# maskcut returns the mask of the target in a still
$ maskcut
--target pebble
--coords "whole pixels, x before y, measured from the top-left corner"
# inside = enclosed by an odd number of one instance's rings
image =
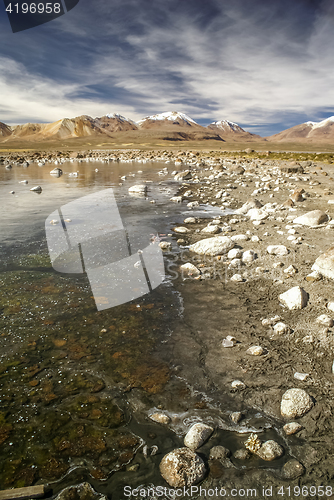
[[[289,266],[287,267],[289,268],[284,269],[283,273],[284,272],[286,274],[292,275],[297,273],[298,271],[298,270],[295,266],[291,265]]]
[[[174,232],[184,234],[191,232],[190,229],[187,228],[183,226],[177,226],[179,227],[174,227],[173,230]]]
[[[291,330],[289,326],[282,322],[277,322],[273,327],[273,329],[275,333],[280,335],[287,334],[291,333]]]
[[[232,260],[236,258],[238,259],[241,258],[243,253],[241,249],[237,248],[233,248],[228,252],[227,257],[230,260]]]
[[[212,459],[218,459],[216,460],[224,459],[230,457],[231,453],[230,450],[220,445],[216,445],[218,446],[215,446],[210,449],[209,458]]]
[[[318,272],[323,276],[324,276],[329,279],[334,279],[334,247],[332,247],[317,258],[313,266],[312,267],[312,271],[316,271]]]
[[[164,456],[159,467],[161,475],[169,485],[175,488],[189,487],[199,482],[204,478],[206,471],[205,465],[201,457],[187,447],[186,447],[173,450]]]
[[[248,235],[244,234],[240,234],[236,235],[233,235],[231,238],[232,241],[235,242],[239,242],[248,241],[250,239]]]
[[[195,253],[202,255],[214,256],[227,253],[230,249],[234,247],[234,243],[229,237],[225,236],[217,236],[215,237],[209,238],[201,240],[194,244],[190,245],[189,250]]]
[[[334,312],[334,302],[328,302],[327,305],[327,309],[332,312]]]
[[[230,340],[226,339],[223,339],[222,344],[223,347],[226,348],[230,348],[234,346],[234,342]]]
[[[189,276],[198,276],[202,273],[201,272],[194,264],[190,263],[186,263],[180,266],[180,270],[182,271],[182,274],[186,274]]]
[[[36,186],[30,189],[30,191],[34,192],[38,192],[38,193],[42,192],[42,187],[40,186]]]
[[[295,459],[292,459],[287,462],[284,465],[281,470],[281,475],[283,479],[288,479],[292,480],[296,479],[304,474],[305,470],[304,466],[299,462]]]
[[[244,282],[244,278],[239,274],[234,274],[230,279],[231,281],[236,282]]]
[[[305,381],[309,376],[309,375],[310,374],[306,373],[295,372],[294,374],[294,378],[301,381]]]
[[[243,413],[241,412],[232,412],[230,416],[230,417],[232,421],[233,422],[237,424],[238,424],[243,417]]]
[[[314,271],[305,277],[306,281],[311,282],[313,282],[321,280],[322,278],[321,274],[317,271]]]
[[[184,223],[187,224],[196,223],[196,219],[193,217],[189,217],[185,219],[184,218]]]
[[[279,295],[279,299],[282,304],[287,307],[291,310],[296,310],[304,308],[308,302],[308,295],[306,291],[300,287],[296,286],[283,293]]]
[[[267,252],[272,255],[281,256],[287,255],[289,252],[289,250],[283,245],[269,245],[267,248]]]
[[[184,445],[188,448],[192,449],[194,451],[203,445],[208,439],[211,435],[213,433],[214,429],[206,424],[200,422],[194,424],[189,430],[186,435],[184,439]]]
[[[334,325],[334,322],[332,318],[326,314],[321,314],[316,320],[316,322],[322,325],[330,328],[331,327]]]
[[[310,411],[314,404],[310,396],[303,389],[293,388],[286,391],[283,395],[281,402],[281,415],[286,418],[298,418]]]
[[[243,449],[240,449],[236,450],[233,456],[235,459],[240,460],[246,460],[251,458],[251,454],[249,450],[245,449],[241,448]]]
[[[234,380],[231,384],[232,389],[244,390],[246,388],[246,384],[239,380]]]
[[[149,418],[155,422],[166,425],[170,423],[171,420],[169,416],[163,413],[158,412],[152,413],[154,414],[149,415]]]
[[[246,353],[255,356],[260,356],[264,354],[264,349],[260,346],[252,346],[247,349]]]
[[[163,250],[170,250],[172,246],[171,242],[164,241],[160,241],[162,242],[159,242],[159,247]]]
[[[263,460],[268,461],[272,461],[282,456],[284,452],[284,451],[283,447],[279,445],[276,441],[272,440],[268,440],[262,444],[259,450],[257,450],[256,455],[260,457]]]
[[[303,426],[297,422],[292,422],[285,424],[283,427],[283,429],[286,435],[292,435],[297,433],[298,432],[303,429]]]
[[[243,262],[247,264],[251,263],[257,258],[256,253],[252,250],[248,250],[244,252],[242,256],[242,262]]]
[[[205,227],[201,230],[202,233],[215,234],[219,233],[221,230],[221,228],[217,225],[209,225]]]

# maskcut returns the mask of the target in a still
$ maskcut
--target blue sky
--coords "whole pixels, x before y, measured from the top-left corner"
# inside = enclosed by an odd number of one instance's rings
[[[0,6],[0,121],[10,124],[30,122],[51,122],[62,118],[87,114],[94,117],[116,112],[135,120],[160,112],[177,110],[185,113],[204,126],[215,120],[227,119],[237,123],[247,130],[265,136],[309,120],[318,121],[334,114],[334,2],[328,0],[80,0],[79,4],[67,14],[47,24],[13,34],[2,2]]]

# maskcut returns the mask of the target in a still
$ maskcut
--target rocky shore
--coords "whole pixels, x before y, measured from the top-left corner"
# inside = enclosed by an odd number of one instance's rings
[[[165,387],[174,397],[151,396],[144,400],[135,389],[128,394],[128,403],[139,420],[149,422],[178,436],[180,447],[173,447],[165,454],[144,444],[136,453],[154,459],[167,486],[174,489],[198,485],[207,490],[257,488],[257,498],[266,498],[262,488],[272,489],[271,498],[281,498],[287,487],[305,487],[310,498],[315,496],[311,487],[333,486],[333,424],[334,296],[333,289],[334,267],[334,224],[333,157],[302,154],[295,158],[281,158],[269,152],[261,155],[248,151],[233,155],[220,153],[120,151],[116,152],[62,153],[39,153],[3,156],[0,161],[6,169],[10,165],[29,166],[29,162],[36,161],[42,166],[61,163],[74,158],[81,161],[162,162],[161,178],[170,176],[179,183],[178,193],[171,199],[189,212],[181,223],[172,224],[170,235],[159,244],[165,253],[167,274],[176,290],[183,296],[183,319],[176,323],[166,343],[166,359],[172,374]],[[201,204],[217,208],[214,217],[199,217],[195,211]],[[173,498],[167,493],[156,496],[151,491],[145,498]],[[195,489],[192,498],[207,498]],[[138,463],[134,453],[131,467]],[[222,498],[217,492],[210,498]]]

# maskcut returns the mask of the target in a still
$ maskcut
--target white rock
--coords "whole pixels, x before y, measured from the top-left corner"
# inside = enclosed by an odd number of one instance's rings
[[[209,238],[201,240],[194,244],[190,245],[189,250],[195,253],[202,255],[214,256],[224,254],[234,247],[235,243],[227,236],[217,236],[215,237]]]
[[[261,209],[253,208],[248,211],[246,215],[253,221],[259,221],[267,219],[269,215],[265,210]]]
[[[129,193],[133,193],[146,194],[146,193],[148,189],[147,185],[143,184],[141,185],[136,185],[132,186],[128,189]]]
[[[283,427],[283,429],[286,435],[291,435],[295,434],[304,428],[297,422],[291,422],[286,424]]]
[[[183,201],[183,197],[181,196],[175,196],[171,198],[170,197],[170,201],[177,203],[181,203]],[[187,206],[188,206],[191,204],[189,203]],[[190,203],[194,203],[196,202],[192,202]]]
[[[205,227],[200,231],[203,233],[216,234],[220,232],[221,230],[219,226],[217,225],[209,225]]]
[[[326,222],[328,222],[329,218],[327,214],[319,210],[314,210],[312,211],[307,213],[293,220],[293,223],[296,224],[304,225],[309,227],[313,227],[317,226]]]
[[[176,180],[180,181],[184,180],[188,180],[191,179],[192,175],[190,171],[189,170],[185,170],[185,171],[180,172],[175,175],[174,178]]]
[[[184,218],[184,223],[188,224],[191,223],[196,223],[196,219],[193,217],[189,217],[185,219]]]
[[[242,381],[238,380],[234,380],[231,384],[231,386],[233,389],[244,390],[246,387],[246,383],[245,385]]]
[[[32,188],[31,187],[30,191],[36,192],[40,192],[38,193],[42,192],[42,187],[40,186],[36,186]]]
[[[323,254],[318,257],[312,267],[312,271],[317,271],[323,276],[330,279],[334,279],[334,247],[332,247],[329,249]]]
[[[237,210],[236,209],[236,213],[241,214],[247,214],[247,213],[250,209],[257,208],[261,208],[262,206],[261,202],[260,202],[256,199],[252,200],[248,200],[242,207]]]
[[[292,274],[296,274],[298,271],[296,267],[292,265],[289,266],[283,271],[284,273],[292,275]]]
[[[186,263],[180,266],[180,270],[182,271],[182,274],[186,274],[192,276],[198,276],[202,273],[201,272],[194,264],[190,263]]]
[[[234,346],[234,342],[232,340],[225,338],[227,339],[223,339],[222,344],[223,347],[226,348],[230,348]]]
[[[260,238],[256,235],[254,235],[251,237],[251,241],[254,242],[259,242],[260,240]]]
[[[327,309],[332,312],[334,312],[334,302],[328,302],[327,305]]]
[[[320,324],[324,326],[331,327],[334,325],[334,323],[333,319],[329,316],[325,314],[323,314],[319,316],[316,321]]]
[[[310,411],[314,404],[310,396],[303,389],[293,388],[286,391],[283,395],[281,403],[281,416],[288,418],[298,418]]]
[[[169,416],[163,413],[159,412],[156,412],[150,415],[149,416],[150,419],[158,423],[166,425],[169,424],[171,420]]]
[[[243,282],[244,280],[244,278],[239,274],[234,274],[230,279],[231,281],[236,282]]]
[[[262,325],[265,326],[271,326],[278,322],[281,319],[280,316],[277,315],[271,318],[266,318],[262,320]]]
[[[191,209],[199,206],[199,202],[198,201],[195,201],[187,203],[187,207]],[[182,202],[182,199],[181,200]]]
[[[163,250],[169,250],[172,246],[171,242],[163,241],[162,240],[159,244],[159,247]]]
[[[251,346],[251,347],[247,349],[246,353],[255,356],[260,356],[264,353],[264,349],[260,346]]]
[[[322,278],[321,274],[317,271],[313,271],[313,272],[308,275],[307,275],[305,279],[310,282],[313,282],[321,280]]]
[[[308,295],[306,291],[300,287],[297,286],[290,289],[283,294],[279,295],[280,302],[291,310],[296,310],[304,308],[307,304],[308,300]]]
[[[269,245],[267,248],[267,252],[272,255],[283,256],[288,254],[289,252],[289,250],[283,245]]]
[[[177,227],[173,228],[173,231],[177,233],[181,233],[183,234],[188,233],[191,231],[187,228],[182,226]]]
[[[242,260],[237,258],[233,259],[232,259],[229,265],[229,269],[232,268],[236,268],[241,266],[242,264]]]
[[[230,250],[227,255],[227,258],[230,260],[237,258],[237,259],[241,258],[243,253],[241,249],[235,248],[231,250]]]
[[[305,381],[309,376],[309,375],[310,374],[306,373],[295,372],[294,374],[294,378],[301,381]]]
[[[231,240],[235,242],[239,242],[248,241],[250,239],[248,235],[244,234],[240,234],[236,235],[233,235],[231,238]]]
[[[282,322],[277,322],[273,327],[274,332],[279,335],[288,334],[292,331],[291,330],[289,326]]]
[[[179,488],[188,487],[197,483],[204,478],[206,471],[205,465],[201,457],[188,448],[184,447],[173,450],[163,457],[159,467],[162,476],[168,484],[174,488]]]
[[[242,261],[245,263],[249,263],[253,262],[256,258],[256,253],[252,250],[248,250],[244,252],[242,256]]]
[[[194,424],[189,430],[186,435],[184,439],[184,445],[194,451],[203,445],[211,435],[214,429],[206,424],[200,422]]]

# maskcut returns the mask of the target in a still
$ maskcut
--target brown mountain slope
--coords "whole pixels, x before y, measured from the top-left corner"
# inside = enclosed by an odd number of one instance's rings
[[[334,117],[330,117],[320,122],[308,122],[298,125],[266,138],[268,141],[275,142],[316,142],[323,143],[334,142]]]
[[[0,138],[3,137],[7,137],[11,135],[12,133],[12,129],[11,131],[10,127],[5,124],[1,122],[0,123]]]

